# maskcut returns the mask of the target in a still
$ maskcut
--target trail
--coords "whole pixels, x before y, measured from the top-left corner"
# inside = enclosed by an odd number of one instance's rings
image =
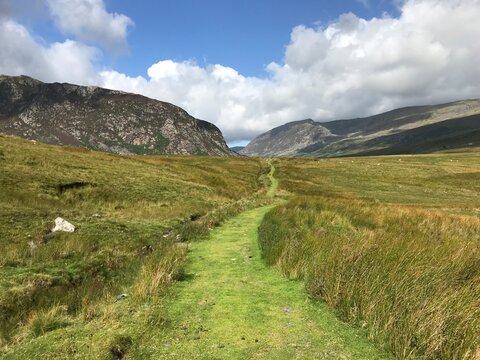
[[[273,164],[271,159],[270,159],[267,161],[270,166],[270,171],[268,175],[268,177],[270,181],[270,186],[268,191],[267,192],[267,197],[274,197],[278,187],[278,181],[275,177],[274,175],[275,171],[275,168]]]
[[[270,206],[247,211],[232,219],[212,232],[209,240],[192,244],[186,267],[186,279],[174,285],[165,305],[166,315],[170,322],[165,333],[152,339],[156,352],[166,359],[386,359],[366,339],[363,334],[340,322],[326,305],[311,301],[307,296],[302,283],[284,278],[273,268],[265,267],[257,243],[257,229],[263,217],[272,207]],[[268,196],[273,196],[278,182],[273,176],[275,169],[271,163],[271,191]]]

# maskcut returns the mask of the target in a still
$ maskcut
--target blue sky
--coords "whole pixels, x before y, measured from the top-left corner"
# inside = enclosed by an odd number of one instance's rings
[[[0,73],[15,75],[25,74],[48,82],[56,81],[99,86],[137,93],[180,106],[194,116],[211,122],[219,127],[230,144],[244,144],[261,133],[287,122],[309,118],[320,121],[367,116],[403,106],[433,104],[469,98],[480,98],[480,0],[258,0],[254,1],[214,0],[137,0],[0,0]]]
[[[245,76],[266,76],[265,67],[272,61],[281,62],[293,28],[298,25],[317,26],[324,26],[335,20],[342,14],[351,12],[362,18],[380,17],[387,13],[393,16],[399,12],[393,0],[339,0],[335,1],[323,0],[192,0],[105,0],[105,6],[109,12],[127,15],[135,24],[128,29],[128,51],[119,53],[104,52],[102,60],[103,64],[131,76],[145,75],[146,69],[152,64],[161,59],[171,59],[177,61],[194,60],[201,64],[220,64],[234,68]],[[47,41],[61,41],[65,37],[56,27],[53,21],[44,15],[46,10],[36,3],[33,13],[30,0],[17,0],[17,16],[32,28],[36,35]]]
[[[159,59],[172,59],[178,61],[196,59],[199,63],[220,64],[234,68],[242,74],[248,76],[265,76],[265,66],[273,61],[282,62],[285,47],[289,42],[290,32],[295,26],[303,24],[312,26],[317,23],[326,24],[335,19],[341,14],[351,12],[367,18],[382,16],[384,12],[396,12],[390,2],[382,1],[370,1],[367,6],[355,0],[339,0],[335,1],[317,0],[208,0],[204,1],[192,0],[143,1],[109,0],[106,4],[114,11],[127,14],[136,24],[129,36],[130,54],[115,60],[115,67],[120,71],[133,75],[143,75],[147,67]]]

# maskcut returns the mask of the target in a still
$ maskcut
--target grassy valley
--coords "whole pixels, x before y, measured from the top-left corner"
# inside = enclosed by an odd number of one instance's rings
[[[42,144],[2,135],[0,139],[0,239],[3,253],[0,262],[0,357],[7,359],[97,358],[101,359],[176,358],[288,359],[297,358],[354,359],[409,359],[476,359],[479,355],[480,234],[480,156],[478,152],[323,159],[261,159],[237,157],[124,156]],[[53,220],[59,215],[77,226],[75,233],[52,233]],[[292,280],[281,278],[276,270]]]

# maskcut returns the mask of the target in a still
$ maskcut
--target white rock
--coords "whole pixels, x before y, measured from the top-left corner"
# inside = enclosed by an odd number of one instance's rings
[[[59,217],[55,219],[55,226],[52,230],[52,232],[62,231],[65,232],[74,232],[75,230],[75,226],[69,222],[60,217]]]

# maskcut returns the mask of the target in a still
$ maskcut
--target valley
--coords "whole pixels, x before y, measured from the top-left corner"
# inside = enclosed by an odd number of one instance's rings
[[[186,358],[204,354],[204,358],[370,358],[475,358],[478,351],[479,318],[477,293],[479,281],[478,255],[480,200],[480,155],[476,152],[327,159],[271,159],[235,157],[120,156],[80,149],[52,146],[2,135],[0,139],[1,223],[3,255],[1,261],[1,358]],[[56,216],[61,216],[79,227],[74,233],[50,234],[49,229]]]
[[[20,0],[0,0],[0,353],[2,360],[480,360],[480,40],[480,0],[208,1]]]

